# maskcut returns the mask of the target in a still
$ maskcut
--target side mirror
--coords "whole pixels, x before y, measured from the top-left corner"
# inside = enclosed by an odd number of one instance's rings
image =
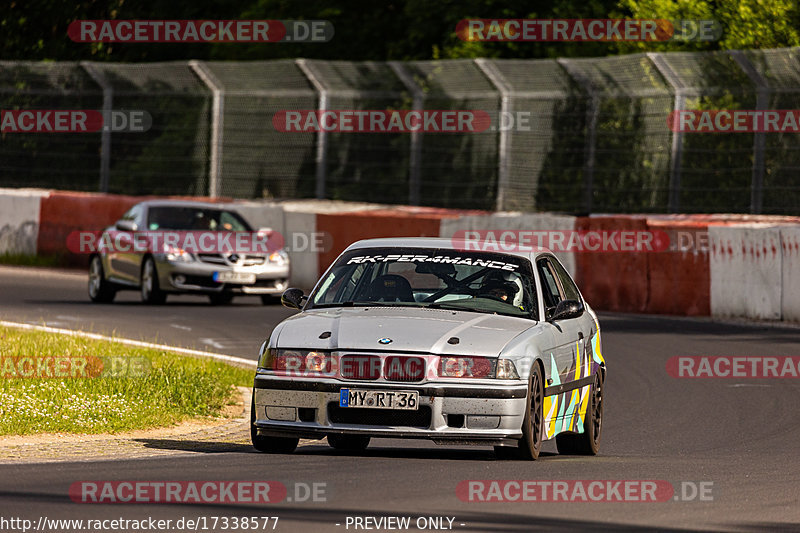
[[[554,321],[580,317],[584,311],[584,306],[579,300],[563,300],[558,303],[550,320],[552,322],[556,322]]]
[[[120,220],[116,222],[115,226],[117,230],[128,232],[133,232],[137,231],[138,227],[136,223],[131,220]]]
[[[281,298],[281,302],[283,306],[290,308],[297,309],[301,309],[303,301],[306,297],[301,289],[297,288],[289,288],[282,294]]]

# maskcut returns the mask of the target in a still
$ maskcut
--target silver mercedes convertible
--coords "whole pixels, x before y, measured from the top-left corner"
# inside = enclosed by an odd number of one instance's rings
[[[309,296],[292,287],[282,294],[282,304],[301,311],[279,324],[260,348],[251,412],[251,439],[256,450],[273,453],[292,453],[301,439],[326,439],[332,448],[354,452],[366,449],[372,437],[430,439],[439,444],[469,444],[493,446],[498,457],[537,459],[543,441],[555,438],[559,453],[595,455],[598,451],[603,421],[603,387],[606,370],[597,318],[564,267],[552,253],[542,249],[508,252],[476,251],[455,240],[438,238],[392,238],[358,241],[347,248],[327,270]]]

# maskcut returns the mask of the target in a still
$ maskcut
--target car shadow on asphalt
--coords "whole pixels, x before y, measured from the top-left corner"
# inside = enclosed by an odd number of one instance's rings
[[[352,452],[332,449],[322,441],[320,443],[308,444],[298,447],[292,455],[312,456],[347,457],[358,457],[362,459],[377,458],[443,460],[483,461],[500,461],[492,449],[487,448],[419,447],[387,447],[375,446],[362,451]],[[208,441],[167,439],[133,439],[142,444],[147,448],[163,450],[186,451],[200,453],[259,453],[249,444]],[[539,458],[557,457],[557,453],[542,451]]]
[[[152,439],[140,438],[133,441],[143,444],[145,448],[164,450],[183,451],[187,451],[199,453],[257,453],[255,449],[249,444],[210,441],[192,440],[164,439]]]
[[[388,447],[374,446],[362,451],[354,452],[335,450],[324,445],[304,446],[297,449],[294,453],[301,455],[335,456],[367,458],[422,459],[441,461],[442,460],[465,460],[494,461],[499,460],[491,448],[478,447],[474,448],[433,447]],[[559,455],[541,452],[540,457],[554,456]]]

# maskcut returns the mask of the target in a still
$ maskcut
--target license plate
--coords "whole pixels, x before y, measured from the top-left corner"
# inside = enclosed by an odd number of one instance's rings
[[[253,284],[256,280],[256,275],[253,273],[238,272],[230,271],[224,271],[220,272],[214,272],[213,277],[214,281],[222,283],[230,283]]]
[[[371,390],[341,389],[340,394],[339,407],[352,407],[380,409],[418,410],[418,391],[385,391]]]

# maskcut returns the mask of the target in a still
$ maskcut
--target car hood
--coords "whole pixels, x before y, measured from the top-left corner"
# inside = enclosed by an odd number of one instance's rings
[[[533,320],[491,314],[435,309],[375,307],[356,307],[352,308],[319,309],[301,313],[287,319],[280,327],[275,345],[280,348],[331,350],[406,351],[439,354],[455,354],[493,356],[499,355],[504,346],[521,333],[538,324]],[[447,343],[451,337],[458,337],[458,344]],[[379,339],[392,339],[388,344],[379,343]],[[326,332],[330,332],[330,338],[320,338]]]

